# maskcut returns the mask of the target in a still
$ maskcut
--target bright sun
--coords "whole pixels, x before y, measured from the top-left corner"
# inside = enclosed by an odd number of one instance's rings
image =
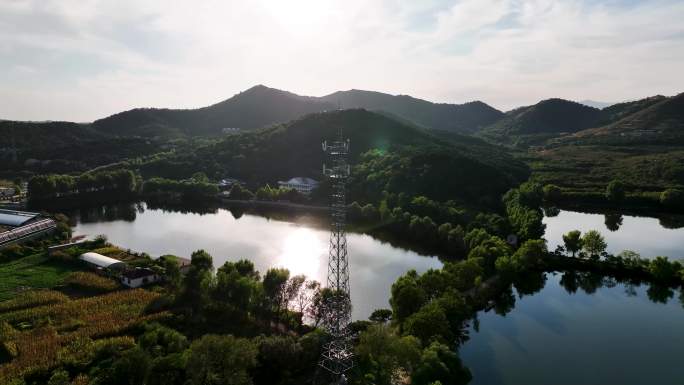
[[[318,276],[321,260],[326,252],[325,244],[320,240],[312,230],[304,228],[298,228],[290,233],[285,239],[281,254],[278,256],[277,265],[288,269],[292,275],[303,274],[312,279],[321,279]]]

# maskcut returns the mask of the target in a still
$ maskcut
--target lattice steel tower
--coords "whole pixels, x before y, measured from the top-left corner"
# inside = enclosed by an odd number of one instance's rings
[[[331,223],[328,268],[327,287],[332,290],[332,295],[326,301],[325,306],[324,325],[332,340],[326,344],[319,365],[334,375],[339,377],[340,382],[346,382],[343,374],[353,366],[351,340],[348,326],[351,318],[351,306],[349,282],[349,269],[345,228],[346,216],[346,183],[350,173],[350,167],[347,161],[350,143],[348,139],[343,140],[341,130],[337,140],[330,142],[326,141],[322,145],[323,150],[327,155],[328,167],[324,162],[323,173],[331,181],[331,199],[330,203]]]

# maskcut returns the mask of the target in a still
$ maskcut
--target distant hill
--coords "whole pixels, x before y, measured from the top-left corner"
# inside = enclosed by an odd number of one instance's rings
[[[603,110],[604,117],[603,121],[606,123],[612,123],[651,106],[669,98],[661,95],[657,95],[639,100],[615,104],[604,109]]]
[[[343,109],[352,108],[362,108],[375,111],[383,111],[402,118],[427,128],[464,133],[472,133],[495,122],[504,116],[502,112],[480,101],[476,101],[463,104],[450,104],[434,103],[405,95],[392,95],[378,92],[358,90],[350,90],[348,91],[339,91],[321,98],[323,100],[335,105],[340,105]]]
[[[561,99],[548,99],[531,106],[523,107],[507,112],[504,118],[479,132],[483,136],[493,140],[505,143],[510,143],[520,139],[525,140],[531,137],[544,138],[557,136],[562,133],[571,133],[595,126],[600,122],[603,116],[601,110],[578,103]]]
[[[0,123],[0,148],[7,148],[11,146],[15,146],[19,149],[28,148],[46,148],[57,147],[77,141],[82,141],[102,138],[103,136],[86,125],[68,122],[26,122],[3,120]]]
[[[609,115],[606,119],[608,123],[602,126],[580,131],[569,137],[564,138],[564,142],[582,140],[599,140],[605,143],[612,141],[618,143],[626,143],[630,142],[643,143],[682,144],[684,140],[684,93],[672,97],[656,96],[633,102],[618,104],[605,110]]]
[[[101,132],[117,135],[163,136],[184,135],[213,135],[221,133],[223,128],[254,129],[278,123],[286,122],[312,112],[319,112],[334,108],[330,104],[313,97],[305,97],[279,90],[258,85],[221,102],[204,108],[183,110],[173,109],[140,108],[122,112],[94,122],[92,127]]]
[[[96,131],[90,125],[65,122],[18,122],[5,120],[0,122],[0,165],[0,174],[14,170],[29,170],[40,173],[55,172],[61,172],[65,173],[84,170],[130,157],[134,157],[158,151],[158,144],[146,139],[128,137],[124,138],[111,137]]]
[[[350,160],[355,167],[355,175],[365,175],[355,186],[374,186],[376,192],[384,188],[407,190],[441,200],[463,198],[479,200],[486,196],[498,202],[498,196],[529,175],[527,168],[507,154],[504,149],[486,143],[478,139],[466,137],[468,142],[461,147],[454,145],[455,137],[448,141],[434,136],[429,131],[405,124],[381,114],[359,109],[312,114],[285,124],[225,137],[220,142],[200,149],[195,154],[181,154],[170,160],[174,165],[173,170],[196,170],[198,164],[207,175],[223,174],[242,179],[253,185],[270,183],[296,176],[306,176],[320,179],[324,155],[321,149],[321,142],[335,138],[341,127],[345,137],[351,140]],[[370,150],[377,150],[370,160],[360,156]],[[160,165],[150,165],[160,170]],[[179,178],[185,175],[172,175]],[[520,168],[512,167],[516,163]]]
[[[500,119],[504,114],[482,102],[472,102],[460,105],[452,104],[439,104],[403,95],[395,96],[378,92],[355,90],[338,92],[322,97],[306,97],[260,85],[251,88],[224,101],[204,108],[183,110],[175,109],[140,108],[122,112],[94,122],[92,127],[101,132],[117,135],[162,136],[197,135],[215,135],[221,133],[222,128],[238,128],[244,130],[259,128],[274,124],[284,123],[307,114],[341,108],[346,109],[361,108],[382,112],[427,128],[467,133],[476,131]]]

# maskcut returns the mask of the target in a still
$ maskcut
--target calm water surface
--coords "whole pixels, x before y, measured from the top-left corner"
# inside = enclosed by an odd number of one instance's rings
[[[479,314],[479,333],[471,330],[471,339],[461,349],[461,357],[473,374],[473,385],[548,385],[603,385],[607,384],[636,385],[650,384],[675,385],[684,383],[684,367],[681,360],[684,355],[684,310],[675,291],[666,304],[651,302],[646,293],[647,287],[638,287],[631,293],[637,296],[626,295],[624,286],[604,287],[591,294],[579,290],[571,295],[559,284],[560,276],[548,274],[546,285],[539,293],[521,298],[516,297],[515,309],[503,317],[491,311]]]
[[[492,311],[479,313],[479,332],[471,331],[471,339],[461,349],[461,356],[474,375],[473,385],[522,384],[529,385],[684,384],[684,367],[680,364],[684,353],[684,310],[675,291],[659,303],[648,300],[647,287],[628,288],[620,284],[601,287],[589,294],[581,289],[570,295],[560,283],[560,274],[547,274],[547,281],[542,291],[521,297],[515,292],[515,305],[504,317]],[[288,268],[292,274],[302,274],[324,282],[327,270],[328,231],[306,224],[299,224],[247,214],[236,219],[230,211],[221,209],[209,214],[184,213],[147,209],[143,205],[137,210],[123,209],[124,213],[108,212],[81,212],[74,233],[91,235],[106,234],[112,243],[156,256],[169,253],[187,257],[195,250],[203,248],[213,255],[215,266],[243,258],[251,259],[262,273],[275,266]],[[348,234],[354,319],[366,319],[373,309],[387,307],[391,284],[410,268],[420,272],[441,266],[439,260],[395,247],[363,234]],[[550,249],[563,242],[561,236],[571,230],[599,230],[607,240],[609,252],[616,253],[628,248],[648,257],[664,255],[675,257],[684,257],[684,229],[673,230],[662,227],[657,219],[625,216],[621,220],[609,219],[610,231],[604,215],[561,211],[558,216],[544,218],[547,229],[546,237]]]
[[[285,267],[293,274],[302,274],[326,284],[329,233],[326,230],[247,214],[235,219],[229,210],[219,209],[215,213],[203,214],[173,212],[146,208],[143,204],[138,212],[120,206],[124,213],[83,212],[75,216],[77,223],[73,233],[93,236],[104,233],[112,244],[138,251],[143,251],[155,257],[167,254],[189,257],[193,251],[204,248],[213,256],[215,266],[220,267],[226,261],[234,261],[245,258],[251,260],[262,274],[270,267]],[[401,249],[362,234],[348,234],[348,250],[350,258],[351,280],[351,295],[354,306],[352,315],[356,319],[366,319],[375,308],[387,308],[391,284],[409,269],[415,269],[419,272],[441,267],[441,262],[436,258],[421,256],[414,252]]]
[[[590,230],[598,230],[604,237],[608,246],[608,252],[616,254],[624,250],[632,250],[638,252],[644,257],[667,256],[673,259],[684,258],[684,228],[670,229],[663,227],[658,219],[646,217],[622,216],[622,223],[617,230],[611,231],[606,224],[607,220],[605,215],[565,211],[561,211],[559,215],[552,217],[545,217],[544,222],[546,226],[546,237],[550,251],[554,250],[557,245],[563,245],[562,235],[573,230],[579,230],[583,232]]]
[[[633,385],[652,384],[667,385],[684,384],[684,367],[681,362],[684,351],[684,309],[676,292],[657,303],[649,300],[647,293],[648,286],[633,288],[629,296],[624,285],[602,287],[590,294],[581,289],[571,295],[560,284],[561,274],[547,274],[547,283],[540,292],[520,298],[516,291],[516,305],[505,317],[492,311],[479,313],[479,332],[471,331],[471,339],[461,349],[461,357],[473,374],[473,385],[548,385],[597,385],[612,384]],[[616,253],[626,249],[637,251],[645,257],[664,255],[675,259],[684,257],[684,229],[667,229],[655,218],[623,216],[616,229],[615,220],[604,215],[562,211],[557,216],[544,218],[548,247],[552,250],[562,242],[562,235],[576,229],[583,232],[594,229],[600,231],[606,240],[609,252]]]

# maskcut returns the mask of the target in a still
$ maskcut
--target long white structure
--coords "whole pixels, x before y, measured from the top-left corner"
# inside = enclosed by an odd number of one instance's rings
[[[88,252],[79,256],[79,260],[81,260],[94,267],[100,269],[121,269],[125,268],[126,264],[119,260],[102,255],[97,253],[92,252]]]
[[[318,187],[320,183],[312,178],[304,177],[296,177],[286,181],[278,181],[279,187],[287,188],[291,188],[305,195],[309,195],[314,189]]]

